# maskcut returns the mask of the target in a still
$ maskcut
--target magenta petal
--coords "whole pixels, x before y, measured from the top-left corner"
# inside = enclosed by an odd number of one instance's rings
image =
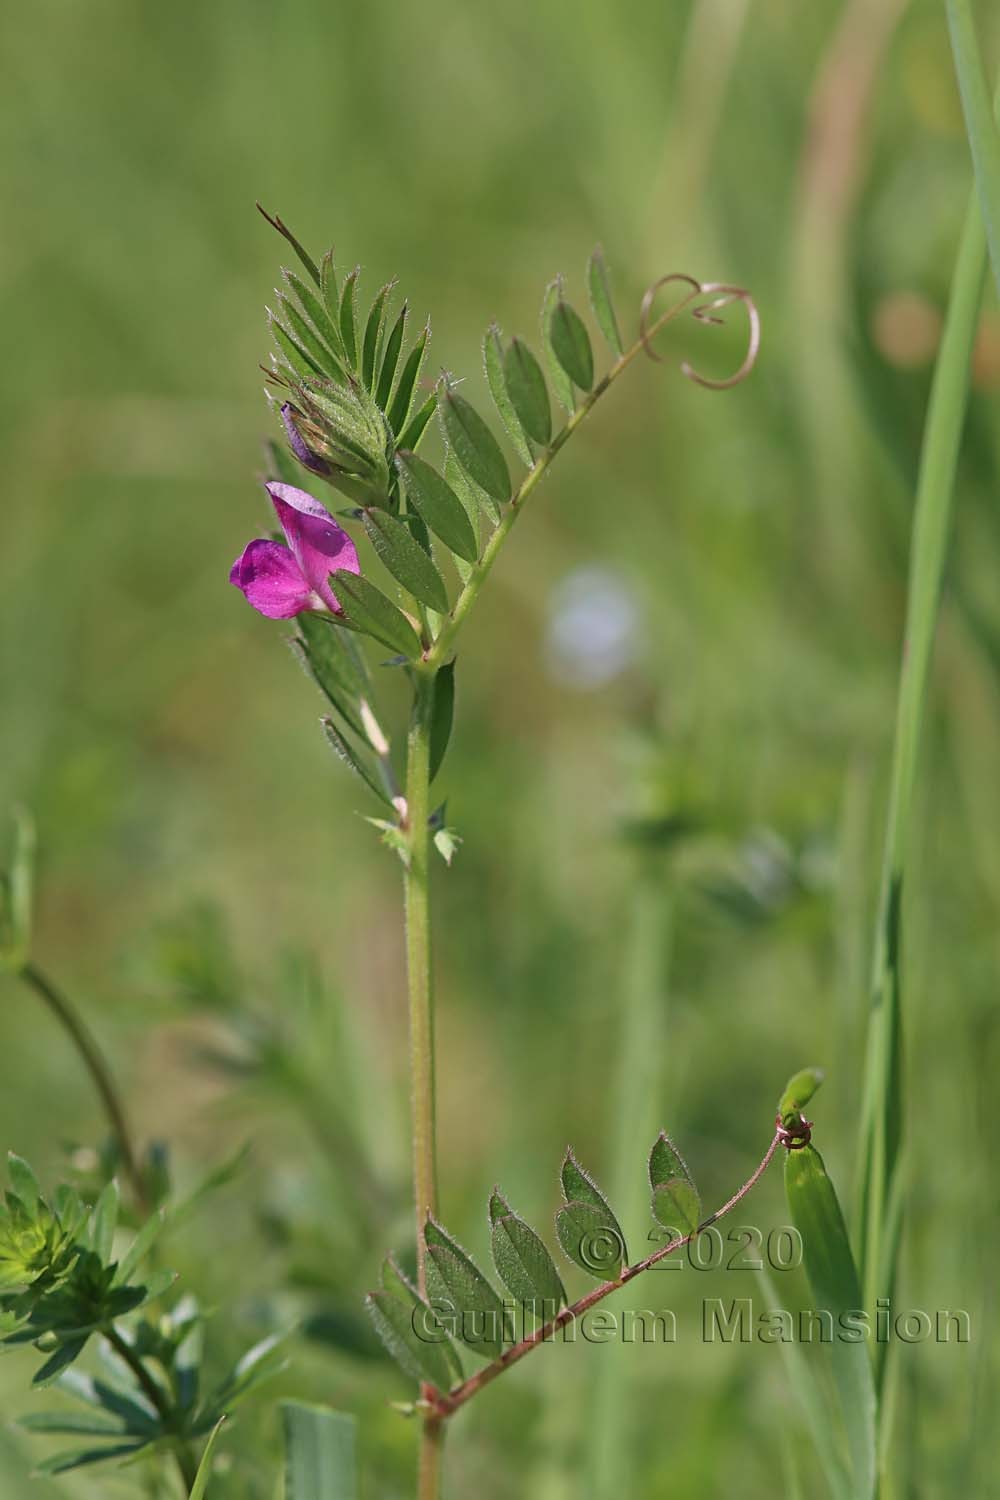
[[[322,607],[322,602],[303,576],[297,561],[289,549],[273,541],[259,539],[251,542],[234,564],[230,574],[230,582],[241,590],[252,607],[264,616],[274,619],[289,619],[305,610]]]
[[[348,533],[336,523],[319,501],[306,492],[286,484],[274,482],[266,486],[289,545],[308,584],[333,609],[340,608],[328,585],[329,575],[340,568],[358,574],[360,567],[355,547]]]

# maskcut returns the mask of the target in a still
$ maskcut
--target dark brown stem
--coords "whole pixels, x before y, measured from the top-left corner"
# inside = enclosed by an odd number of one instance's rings
[[[138,1208],[143,1211],[148,1209],[147,1195],[124,1108],[109,1065],[100,1047],[81,1016],[69,1000],[30,959],[19,971],[21,979],[42,1000],[64,1028],[85,1066],[99,1095],[120,1153],[122,1164]]]
[[[723,1217],[749,1193],[766,1171],[780,1142],[780,1135],[776,1133],[759,1165],[751,1176],[727,1202],[699,1225],[698,1229],[661,1247],[642,1260],[624,1268],[618,1277],[604,1282],[564,1309],[548,1322],[510,1347],[494,1361],[445,1394],[427,1388],[425,1395],[437,1417],[443,1420],[450,1416],[496,1378],[535,1348],[552,1339],[557,1332],[637,1276],[687,1244],[700,1233]]]

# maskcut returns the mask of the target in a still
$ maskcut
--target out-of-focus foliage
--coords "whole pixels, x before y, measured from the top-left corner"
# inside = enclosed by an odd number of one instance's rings
[[[448,1229],[484,1264],[483,1158],[528,1223],[549,1222],[561,1199],[550,1166],[571,1138],[616,1203],[644,1190],[608,1176],[613,1063],[624,998],[620,956],[640,865],[671,890],[673,941],[654,1058],[656,1123],[680,1139],[708,1204],[724,1199],[769,1138],[776,1081],[813,1056],[827,1069],[821,1150],[843,1196],[850,1190],[870,936],[919,428],[970,167],[938,0],[675,0],[615,5],[282,5],[39,4],[5,15],[2,433],[8,501],[0,559],[0,804],[32,807],[41,851],[35,942],[109,1044],[144,1141],[167,1140],[179,1200],[251,1142],[242,1170],[166,1228],[165,1260],[211,1309],[206,1354],[213,1389],[249,1345],[297,1322],[290,1367],[221,1433],[209,1500],[271,1496],[282,1457],[276,1395],[326,1402],[359,1416],[359,1459],[370,1496],[407,1492],[414,1430],[386,1404],[410,1392],[373,1337],[362,1306],[388,1250],[410,1271],[405,1033],[397,863],[372,837],[369,794],[335,763],[315,729],[322,701],[225,578],[248,533],[261,439],[273,435],[257,365],[269,347],[263,314],[285,248],[252,209],[258,197],[312,246],[335,240],[341,267],[361,257],[370,291],[401,270],[413,305],[434,315],[433,365],[467,377],[459,391],[488,410],[479,339],[490,318],[538,349],[538,284],[558,268],[582,309],[589,249],[602,241],[626,343],[646,284],[669,269],[752,287],[765,322],[762,361],[749,384],[716,397],[674,374],[681,357],[725,375],[742,354],[740,319],[663,338],[664,369],[639,363],[555,464],[464,636],[449,766],[438,791],[463,842],[451,873],[438,866],[442,1173]],[[991,302],[983,315],[937,664],[906,920],[913,1209],[898,1305],[969,1310],[973,1342],[901,1347],[895,1445],[903,1490],[985,1494],[997,1464],[990,1421],[999,1373],[986,1336],[988,1244],[997,1185],[988,1143],[996,1064],[1000,599],[996,589],[1000,322]],[[787,1433],[807,1494],[818,1484],[774,1348],[702,1342],[703,1299],[755,1296],[756,1277],[687,1266],[647,1277],[618,1304],[673,1309],[678,1342],[629,1349],[638,1492],[773,1494]],[[580,1418],[605,1348],[539,1350],[456,1419],[448,1449],[454,1493],[558,1499],[586,1488]],[[97,1172],[100,1124],[87,1080],[29,997],[1,978],[0,1140],[35,1162],[43,1178]],[[0,1490],[9,1498],[135,1494],[140,1470],[28,1482],[40,1443],[0,1433]],[[3,1409],[26,1412],[34,1355],[13,1354],[0,1368]],[[764,1233],[788,1221],[779,1181],[767,1179],[746,1209]],[[808,1300],[801,1271],[771,1273],[786,1307]],[[942,1169],[942,1140],[983,1141]],[[651,1230],[643,1218],[620,1226],[635,1250]],[[570,1298],[590,1283],[568,1267]]]

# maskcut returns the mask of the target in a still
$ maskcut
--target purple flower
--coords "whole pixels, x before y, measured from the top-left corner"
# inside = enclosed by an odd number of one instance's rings
[[[341,608],[327,581],[331,572],[340,569],[361,573],[353,541],[317,500],[307,493],[290,485],[274,482],[266,485],[288,545],[265,539],[253,540],[233,565],[229,581],[241,590],[252,607],[270,619],[287,619],[307,610],[328,610],[341,614]]]

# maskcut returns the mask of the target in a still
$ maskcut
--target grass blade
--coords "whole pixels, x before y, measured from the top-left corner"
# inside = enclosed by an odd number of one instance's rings
[[[1000,290],[1000,134],[990,99],[970,0],[946,0],[946,9],[956,72],[974,167],[981,211],[995,279]]]

